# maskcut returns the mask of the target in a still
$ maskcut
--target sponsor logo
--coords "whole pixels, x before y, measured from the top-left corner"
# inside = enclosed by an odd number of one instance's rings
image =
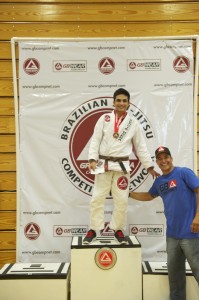
[[[60,149],[58,154],[61,168],[67,179],[79,190],[88,195],[92,195],[92,193],[94,182],[94,175],[92,175],[88,169],[88,150],[90,141],[93,131],[95,125],[100,116],[112,112],[113,97],[99,97],[101,98],[96,98],[86,101],[70,113],[64,121],[59,136]],[[132,151],[130,158],[130,165],[131,169],[129,186],[130,190],[134,190],[144,182],[149,175],[146,169],[142,165],[136,154]],[[146,142],[149,144],[153,142],[154,134],[153,129],[148,119],[141,110],[140,110],[134,105],[130,103],[129,114],[135,117],[142,127]],[[122,139],[128,130],[128,124],[123,133]],[[120,184],[124,183],[123,188],[127,183],[124,179]]]
[[[27,239],[32,240],[36,240],[40,235],[41,231],[39,225],[35,223],[31,222],[32,223],[29,223],[25,226],[24,231],[24,233]]]
[[[30,58],[26,60],[25,61],[23,64],[23,70],[24,70],[26,74],[30,75],[34,75],[38,73],[40,69],[40,64],[38,60],[34,58]]]
[[[110,122],[110,116],[109,115],[105,115],[105,122]]]
[[[188,58],[184,56],[178,56],[178,58],[177,56],[173,62],[173,67],[176,72],[183,73],[189,70],[190,66],[190,62]]]
[[[116,263],[117,259],[116,253],[115,253],[113,249],[104,247],[98,250],[95,255],[95,259],[96,265],[100,268],[104,270],[107,270],[113,268]]]
[[[177,181],[175,180],[170,180],[170,181],[160,185],[160,191],[162,192],[166,192],[170,189],[176,188],[177,184]]]
[[[138,228],[135,226],[134,225],[131,229],[131,233],[134,235],[136,235],[138,232]]]
[[[65,237],[78,236],[82,236],[86,234],[88,227],[87,229],[87,225],[54,225],[53,228],[53,236],[56,237]]]
[[[65,60],[67,61],[53,61],[53,72],[86,72],[87,70],[87,61],[84,60],[80,61],[71,61]]]
[[[165,149],[165,148],[161,146],[158,148],[158,152],[164,151]]]
[[[106,74],[104,75],[108,75],[112,73],[115,69],[115,64],[114,60],[108,57],[104,57],[106,58],[102,58],[99,63],[98,66],[99,69],[101,73]]]
[[[128,179],[124,176],[123,176],[118,179],[117,184],[118,188],[122,190],[126,190],[128,186]]]
[[[127,62],[127,71],[160,71],[161,69],[161,60],[159,59],[128,59]]]
[[[105,226],[104,229],[100,230],[101,237],[102,236],[114,236],[114,230],[109,227],[110,222],[109,224],[109,222],[105,222]]]
[[[162,224],[151,224],[147,225],[137,224],[136,225],[130,224],[129,226],[129,230],[132,235],[143,236],[147,237],[152,236],[164,236],[164,225]]]
[[[170,182],[169,180],[168,186],[169,184],[169,188],[173,188],[177,186],[177,181],[175,180],[171,180]]]

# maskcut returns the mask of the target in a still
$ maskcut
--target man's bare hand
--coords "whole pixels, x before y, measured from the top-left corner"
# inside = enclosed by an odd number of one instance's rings
[[[95,171],[97,163],[94,159],[93,161],[89,162],[89,163],[88,167],[91,172],[91,170]]]
[[[161,175],[152,168],[154,167],[151,167],[146,170],[152,175],[153,179],[158,177]]]
[[[199,231],[199,214],[197,214],[193,220],[193,221],[191,225],[191,232],[196,233],[198,233]]]

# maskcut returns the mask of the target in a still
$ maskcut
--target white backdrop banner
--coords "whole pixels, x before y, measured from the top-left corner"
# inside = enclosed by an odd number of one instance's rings
[[[150,40],[146,41],[126,40],[83,40],[74,41],[27,41],[19,42],[19,102],[18,117],[19,123],[18,172],[20,212],[18,223],[18,237],[17,260],[21,262],[55,262],[70,261],[71,236],[84,235],[89,227],[89,204],[92,195],[94,178],[88,171],[87,165],[88,147],[95,123],[101,115],[113,109],[113,92],[121,86],[130,92],[131,98],[129,113],[138,120],[143,131],[152,158],[157,147],[163,145],[170,148],[175,165],[193,168],[194,117],[193,92],[193,49],[191,40]],[[142,245],[143,260],[153,261],[165,261],[165,218],[161,199],[158,198],[146,204],[129,198],[126,234],[136,235]],[[133,151],[131,157],[131,177],[130,190],[147,191],[153,182],[152,176],[148,174]],[[105,229],[99,234],[112,235],[109,225],[110,216],[113,208],[111,196],[107,195],[105,210]]]

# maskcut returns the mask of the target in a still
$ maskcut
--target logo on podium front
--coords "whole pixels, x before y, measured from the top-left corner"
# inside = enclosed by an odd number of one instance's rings
[[[116,263],[117,259],[116,253],[110,248],[105,247],[98,250],[95,255],[95,261],[98,267],[104,270],[107,270],[113,268]]]

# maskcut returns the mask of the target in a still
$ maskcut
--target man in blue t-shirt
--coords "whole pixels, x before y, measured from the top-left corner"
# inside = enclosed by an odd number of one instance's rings
[[[164,209],[167,226],[166,236],[167,248],[167,258],[168,272],[170,291],[170,300],[186,300],[186,282],[185,261],[187,260],[191,268],[193,274],[199,285],[199,179],[191,169],[184,167],[175,167],[173,164],[173,160],[170,151],[167,147],[160,146],[155,152],[156,162],[163,174],[156,179],[148,192],[131,192],[129,197],[142,201],[149,201],[159,196],[162,198],[164,205]]]

